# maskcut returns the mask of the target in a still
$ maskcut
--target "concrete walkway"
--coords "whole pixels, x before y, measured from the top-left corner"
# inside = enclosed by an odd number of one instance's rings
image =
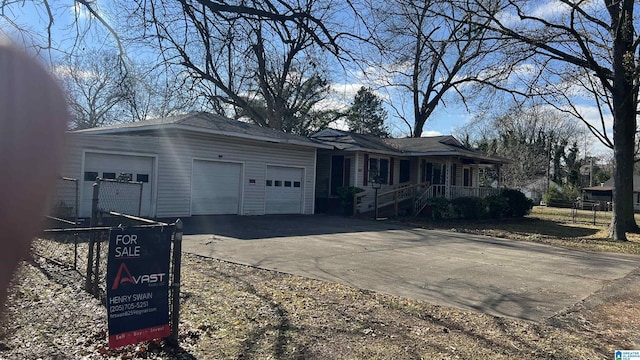
[[[183,251],[200,255],[342,284],[464,309],[471,309],[494,315],[537,321],[547,318],[594,293],[610,281],[624,277],[640,265],[640,256],[595,253],[570,250],[538,244],[442,231],[418,229],[382,222],[326,216],[264,216],[256,217],[218,216],[186,219]]]

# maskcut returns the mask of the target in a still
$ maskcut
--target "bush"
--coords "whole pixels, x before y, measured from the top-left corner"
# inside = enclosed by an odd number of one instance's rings
[[[533,201],[525,196],[521,191],[513,189],[503,189],[499,195],[507,199],[507,210],[504,215],[511,217],[523,217],[529,213],[533,206]]]
[[[551,184],[543,196],[543,201],[547,204],[553,199],[565,200],[564,199],[564,195],[561,191],[555,184]]]
[[[508,199],[501,195],[494,195],[484,198],[485,206],[486,216],[493,219],[500,219],[505,217],[509,206]]]
[[[435,198],[431,198],[427,200],[427,205],[431,208],[432,214],[433,219],[441,219],[448,216],[449,210],[449,201],[444,197],[437,197]]]
[[[342,207],[345,215],[353,215],[354,198],[355,194],[359,193],[364,191],[364,189],[356,187],[338,187],[336,190],[340,198],[340,204]]]
[[[452,199],[451,202],[453,212],[455,215],[457,217],[469,219],[476,219],[481,218],[485,216],[485,204],[482,198],[476,197],[459,197],[461,198]]]

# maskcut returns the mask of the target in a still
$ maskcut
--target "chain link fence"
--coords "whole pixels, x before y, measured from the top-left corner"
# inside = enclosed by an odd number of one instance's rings
[[[45,218],[44,228],[72,229],[78,227],[81,223],[79,217],[79,183],[78,179],[60,176],[57,179],[54,185],[54,190],[49,201],[48,213]],[[52,234],[45,239],[36,239],[33,243],[31,252],[35,255],[70,269],[78,269],[79,261],[83,260],[79,253],[79,246],[83,241],[80,234],[71,230],[68,231]]]
[[[124,174],[113,180],[97,178],[92,188],[91,215],[90,219],[80,219],[79,183],[77,179],[61,177],[57,181],[42,236],[34,240],[32,247],[32,254],[55,264],[65,271],[76,271],[84,281],[84,288],[104,303],[106,299],[106,278],[108,257],[109,235],[111,230],[121,228],[158,228],[162,231],[172,231],[173,254],[171,264],[172,279],[171,283],[173,308],[172,316],[178,317],[179,282],[180,264],[181,223],[168,224],[140,217],[142,207],[143,183],[133,181]],[[177,342],[177,319],[173,322],[172,339]]]
[[[140,182],[131,181],[131,174],[120,174],[117,179],[96,179],[97,188],[99,189],[97,194],[98,202],[98,208],[104,215],[111,211],[134,216],[141,216],[143,187],[144,183]]]

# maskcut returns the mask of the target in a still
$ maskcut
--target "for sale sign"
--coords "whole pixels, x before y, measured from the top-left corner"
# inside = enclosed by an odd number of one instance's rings
[[[107,304],[109,339],[109,347],[113,348],[148,340],[170,336],[169,315],[169,269],[171,241],[171,231],[165,228],[148,228],[114,229],[110,231],[109,254],[107,268]]]

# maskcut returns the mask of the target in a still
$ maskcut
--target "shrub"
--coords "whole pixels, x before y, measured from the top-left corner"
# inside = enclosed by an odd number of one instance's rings
[[[521,191],[513,189],[503,189],[499,195],[507,199],[507,210],[504,215],[511,217],[523,217],[529,213],[533,206],[533,201],[525,196]]]
[[[483,199],[476,197],[459,197],[451,200],[452,209],[455,216],[467,219],[476,219],[484,217],[485,213],[485,205]]]
[[[555,184],[551,184],[543,196],[543,201],[548,204],[552,199],[557,199],[564,200],[564,195],[561,191]]]
[[[508,211],[509,205],[507,198],[501,195],[491,195],[484,199],[485,204],[486,214],[489,218],[496,219],[500,219],[506,216],[506,212]]]
[[[448,216],[449,210],[449,200],[443,197],[434,197],[436,198],[431,198],[427,200],[427,205],[431,207],[432,213],[432,217],[435,219],[440,219]]]
[[[364,191],[364,189],[356,187],[338,187],[336,190],[340,198],[340,204],[342,207],[345,215],[353,215],[354,195]]]
[[[580,195],[580,189],[573,185],[567,184],[559,188],[555,184],[551,184],[549,188],[543,196],[543,201],[548,204],[552,202],[553,200],[567,202],[572,202],[576,200]]]

